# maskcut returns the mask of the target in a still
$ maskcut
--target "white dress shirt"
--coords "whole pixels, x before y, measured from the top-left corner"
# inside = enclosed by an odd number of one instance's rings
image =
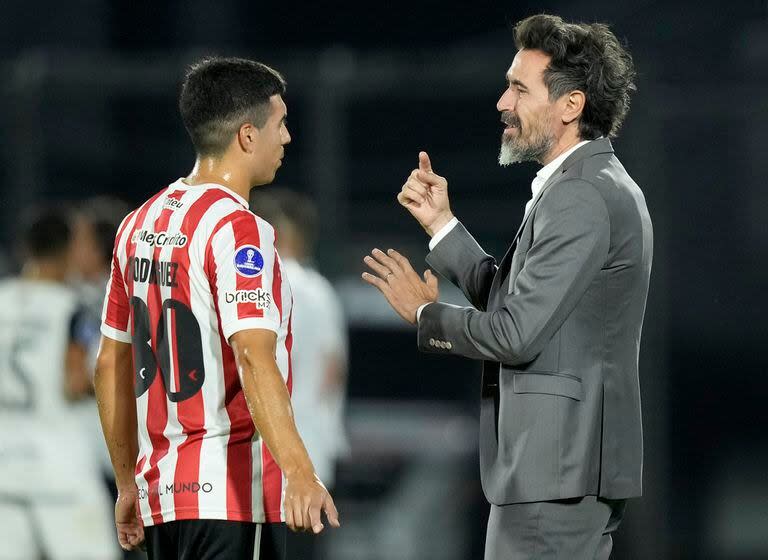
[[[573,152],[591,141],[592,140],[585,140],[578,143],[558,156],[539,170],[533,180],[531,185],[532,197],[526,204],[525,209],[526,216],[542,188],[552,175]],[[455,217],[433,235],[428,245],[431,252],[437,244],[459,223],[458,219]],[[418,309],[416,314],[418,323],[423,308],[429,303],[421,305]]]

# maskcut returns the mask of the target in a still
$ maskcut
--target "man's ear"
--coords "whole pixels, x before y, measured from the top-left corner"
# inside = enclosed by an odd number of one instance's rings
[[[237,133],[237,138],[240,148],[246,153],[252,153],[255,151],[259,135],[259,129],[251,124],[246,122],[239,129]]]
[[[569,124],[579,118],[583,112],[585,106],[586,98],[585,94],[579,90],[574,90],[564,96],[564,110],[561,118],[564,124]]]

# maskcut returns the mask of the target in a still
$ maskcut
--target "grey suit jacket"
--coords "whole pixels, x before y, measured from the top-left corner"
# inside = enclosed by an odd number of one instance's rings
[[[652,259],[652,226],[643,194],[614,155],[609,139],[594,140],[575,151],[542,187],[499,267],[460,223],[426,256],[429,265],[460,288],[475,308],[436,303],[424,307],[418,324],[418,345],[424,351],[459,355],[484,361],[481,396],[480,445],[481,478],[487,500],[498,505],[595,495],[615,499],[641,495],[642,437],[638,368],[638,355]]]

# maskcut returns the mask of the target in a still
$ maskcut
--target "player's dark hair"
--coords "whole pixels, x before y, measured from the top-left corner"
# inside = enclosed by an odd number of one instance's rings
[[[518,49],[531,49],[541,51],[552,57],[544,73],[544,83],[548,87],[550,100],[554,100],[569,92],[576,90],[582,91],[586,96],[585,106],[579,122],[579,131],[581,139],[594,139],[600,136],[612,137],[616,135],[629,109],[631,92],[637,89],[634,83],[635,73],[632,58],[606,24],[567,23],[557,16],[542,14],[529,17],[519,22],[514,29],[515,44]]]
[[[316,207],[310,198],[302,194],[284,187],[271,187],[267,190],[253,190],[250,199],[250,206],[252,211],[278,228],[281,221],[287,221],[298,231],[305,245],[308,254],[311,254],[316,241],[318,225],[318,213]]]
[[[242,124],[249,122],[258,128],[264,127],[270,113],[269,99],[274,95],[284,95],[286,90],[285,80],[277,71],[261,63],[247,59],[211,57],[192,64],[187,70],[179,98],[179,106],[183,122],[199,155],[216,156],[223,154]]]
[[[22,237],[22,248],[25,256],[33,258],[50,258],[61,257],[68,251],[71,238],[71,228],[67,212],[59,209],[48,208],[37,211],[33,214],[27,216],[24,222]]]

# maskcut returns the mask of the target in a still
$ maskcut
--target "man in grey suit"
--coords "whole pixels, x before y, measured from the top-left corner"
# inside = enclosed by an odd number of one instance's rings
[[[378,288],[403,319],[418,325],[418,345],[422,351],[459,355],[483,361],[480,448],[482,485],[491,505],[485,559],[604,559],[610,556],[613,532],[621,520],[627,498],[641,495],[642,437],[638,369],[638,354],[652,259],[652,227],[643,194],[616,157],[609,138],[616,134],[628,109],[634,71],[631,58],[605,24],[569,24],[555,16],[541,15],[522,20],[515,28],[516,55],[507,73],[507,87],[496,105],[505,126],[499,160],[502,165],[534,159],[544,166],[536,175],[523,221],[500,264],[484,251],[450,211],[446,180],[433,172],[427,153],[419,153],[419,163],[397,197],[432,237],[427,264],[460,288],[474,307],[459,307],[438,302],[437,278],[427,270],[422,281],[402,254],[375,250],[364,259],[371,270],[362,277]]]

